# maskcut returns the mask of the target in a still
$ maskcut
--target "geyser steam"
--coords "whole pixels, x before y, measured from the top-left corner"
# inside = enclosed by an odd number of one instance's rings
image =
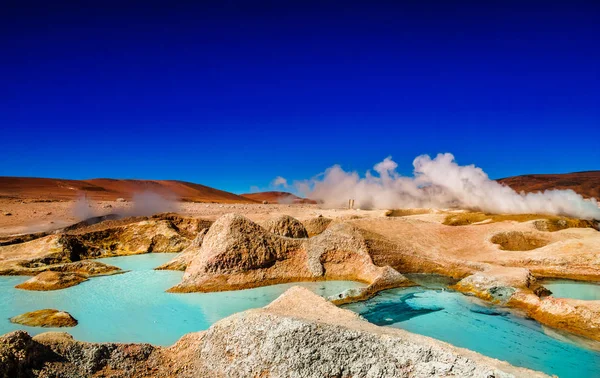
[[[375,176],[368,171],[362,179],[356,172],[346,172],[338,165],[331,166],[322,174],[312,179],[295,183],[296,189],[307,197],[322,201],[325,206],[344,206],[349,199],[354,199],[357,206],[363,208],[398,208],[421,207],[441,208],[456,207],[475,209],[486,212],[497,213],[512,213],[516,214],[531,213],[565,215],[585,219],[600,219],[600,209],[595,198],[588,200],[571,190],[550,190],[534,193],[518,193],[509,187],[490,179],[482,169],[473,165],[459,166],[451,153],[439,154],[433,159],[427,155],[421,155],[413,161],[414,177],[403,177],[396,172],[397,164],[389,157],[374,166]]]

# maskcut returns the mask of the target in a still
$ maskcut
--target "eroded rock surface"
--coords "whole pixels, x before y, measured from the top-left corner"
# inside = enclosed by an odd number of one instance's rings
[[[291,238],[308,238],[308,233],[303,224],[298,220],[287,215],[282,215],[278,217],[270,220],[264,223],[263,226],[266,230],[275,234],[278,235]]]
[[[180,284],[169,290],[173,292],[216,291],[240,289],[287,282],[313,280],[355,280],[377,285],[370,288],[371,293],[378,289],[410,285],[410,281],[388,267],[378,267],[372,262],[366,240],[354,226],[342,223],[332,226],[320,235],[309,239],[299,239],[283,237],[267,231],[255,223],[242,216],[234,214],[228,214],[219,218],[208,231],[198,252],[191,261]]]
[[[76,341],[64,333],[45,333],[32,338],[24,331],[16,331],[0,337],[0,370],[12,377],[30,376],[34,373],[44,376],[77,377],[94,375],[108,377],[269,377],[273,378],[302,377],[425,377],[438,376],[483,377],[546,377],[541,373],[518,367],[426,337],[417,335],[398,329],[379,327],[367,322],[354,313],[336,307],[322,298],[303,288],[294,287],[263,309],[251,310],[228,317],[216,323],[206,331],[185,336],[170,348],[160,348],[145,344],[88,343]]]
[[[11,322],[28,326],[39,327],[47,327],[51,328],[64,327],[73,327],[78,324],[77,320],[71,316],[68,312],[61,311],[53,309],[44,309],[25,313],[11,318]]]
[[[183,217],[176,214],[162,214],[149,218],[145,217],[118,219],[108,219],[98,223],[89,224],[85,223],[74,225],[63,232],[42,237],[26,242],[0,246],[0,275],[34,275],[46,270],[59,270],[63,265],[88,259],[155,252],[180,252],[189,246],[203,226],[209,226],[212,222],[193,218]]]
[[[333,220],[330,218],[320,216],[318,217],[312,218],[304,221],[303,224],[307,232],[309,237],[315,236],[320,234],[326,230]]]

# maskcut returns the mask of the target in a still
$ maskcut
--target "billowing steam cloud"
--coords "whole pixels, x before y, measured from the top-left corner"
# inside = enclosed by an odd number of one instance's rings
[[[331,166],[322,174],[310,180],[295,183],[296,189],[306,197],[322,201],[325,206],[337,207],[346,205],[349,199],[354,199],[357,206],[363,208],[399,208],[422,207],[440,208],[457,207],[473,209],[494,213],[533,213],[566,215],[586,219],[600,219],[600,209],[596,200],[586,200],[580,195],[571,190],[551,190],[535,193],[518,193],[509,187],[490,179],[484,171],[473,165],[459,167],[451,153],[439,154],[433,159],[427,155],[418,156],[414,161],[414,177],[403,177],[396,172],[397,164],[389,157],[374,166],[376,176],[368,171],[364,178],[355,172],[346,172],[338,165]]]
[[[110,213],[115,214],[121,217],[132,216],[149,216],[160,213],[167,212],[177,212],[179,205],[175,196],[164,193],[160,194],[150,191],[146,191],[133,194],[131,203],[126,203],[127,207],[113,210],[107,210],[95,208],[85,195],[80,195],[73,205],[73,214],[77,220],[85,220],[94,217],[106,215]]]

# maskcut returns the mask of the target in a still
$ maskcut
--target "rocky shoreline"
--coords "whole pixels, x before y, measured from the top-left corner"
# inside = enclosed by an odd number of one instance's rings
[[[265,308],[246,311],[221,320],[205,331],[186,335],[171,347],[165,348],[144,344],[88,343],[74,340],[66,333],[44,333],[32,338],[26,332],[16,331],[0,337],[0,370],[13,377],[40,376],[80,377],[85,376],[120,377],[263,377],[321,377],[326,376],[361,377],[450,376],[475,377],[546,377],[545,374],[518,367],[439,341],[400,330],[372,325],[351,311],[341,309],[306,289],[293,287]]]

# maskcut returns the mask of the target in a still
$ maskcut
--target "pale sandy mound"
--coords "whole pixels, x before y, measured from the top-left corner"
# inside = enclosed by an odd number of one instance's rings
[[[304,226],[301,222],[294,218],[287,215],[282,215],[275,219],[272,219],[262,224],[264,228],[268,231],[281,236],[293,238],[308,238],[308,233]]]
[[[309,238],[320,234],[326,230],[333,220],[322,216],[312,218],[304,221],[303,223],[307,231]]]

